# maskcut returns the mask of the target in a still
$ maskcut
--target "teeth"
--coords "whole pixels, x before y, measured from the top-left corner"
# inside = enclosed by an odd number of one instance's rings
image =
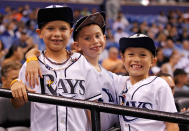
[[[131,65],[132,68],[141,68],[143,66],[139,65]]]
[[[51,41],[57,42],[61,42],[63,40],[53,40]]]
[[[98,49],[100,47],[94,47],[91,49]]]

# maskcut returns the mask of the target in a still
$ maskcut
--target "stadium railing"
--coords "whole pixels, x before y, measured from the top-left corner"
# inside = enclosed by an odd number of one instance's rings
[[[113,113],[111,114],[125,115],[130,116],[143,118],[156,120],[170,122],[184,124],[189,124],[189,119],[188,115],[184,115],[182,114],[165,112],[152,110],[142,109],[117,105],[101,103],[74,99],[62,97],[52,96],[48,95],[44,95],[33,93],[28,93],[28,97],[29,101],[44,103],[56,105],[73,107],[76,108],[88,109],[91,110],[92,127],[92,131],[98,131],[101,129],[100,120],[100,112]],[[12,98],[11,90],[0,88],[0,97],[3,97]]]

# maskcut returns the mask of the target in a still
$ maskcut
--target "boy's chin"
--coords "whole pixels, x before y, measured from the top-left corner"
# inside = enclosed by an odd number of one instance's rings
[[[137,72],[129,72],[129,76],[138,77],[144,76],[146,74],[140,73],[136,71]]]

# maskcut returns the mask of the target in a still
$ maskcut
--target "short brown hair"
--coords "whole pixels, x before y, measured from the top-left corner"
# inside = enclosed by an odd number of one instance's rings
[[[14,61],[10,61],[4,64],[3,65],[1,71],[1,76],[6,77],[6,74],[11,70],[16,70],[20,69],[22,65],[21,64],[20,62]]]

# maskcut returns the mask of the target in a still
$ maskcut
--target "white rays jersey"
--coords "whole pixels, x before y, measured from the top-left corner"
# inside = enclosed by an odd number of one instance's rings
[[[115,76],[114,86],[117,86],[116,90],[119,104],[125,106],[140,108],[142,108],[152,110],[156,110],[168,112],[177,112],[175,105],[173,96],[170,88],[166,81],[159,77],[155,76],[150,76],[147,78],[136,83],[136,84],[132,85],[128,75],[124,77],[122,76]],[[127,116],[120,115],[119,117],[120,121],[121,129],[123,131],[166,131],[165,122],[161,121],[152,120],[146,119]]]
[[[62,96],[75,99],[90,100],[97,100],[102,96],[99,89],[98,82],[96,78],[98,74],[96,72],[87,61],[83,56],[77,53],[72,54],[70,58],[65,62],[61,64],[57,64],[44,56],[43,52],[39,57],[39,61],[43,76],[43,79],[40,79],[40,85],[38,86],[36,85],[34,89],[36,93],[45,94],[56,96]],[[74,108],[63,106],[54,105],[38,103],[33,101],[31,104],[31,130],[34,131],[91,131],[91,125],[88,119],[86,110],[82,109]],[[25,74],[26,62],[21,69],[19,77],[25,84]]]
[[[100,65],[101,69],[101,72],[96,71],[100,75],[97,78],[99,82],[99,84],[101,88],[102,99],[101,97],[99,101],[100,102],[112,104],[118,104],[117,101],[115,92],[115,88],[113,86],[113,74],[110,72],[106,70],[102,67]],[[119,122],[118,115],[107,113],[101,113],[101,118],[100,116],[101,122],[101,131],[105,131],[110,128],[114,126],[115,124]]]

